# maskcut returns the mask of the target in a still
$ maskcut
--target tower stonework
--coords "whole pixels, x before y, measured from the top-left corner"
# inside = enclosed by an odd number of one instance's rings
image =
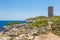
[[[48,8],[48,17],[52,17],[53,15],[53,8],[54,7],[50,6]]]

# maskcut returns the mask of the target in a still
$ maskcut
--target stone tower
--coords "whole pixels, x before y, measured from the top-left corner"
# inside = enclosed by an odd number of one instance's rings
[[[54,7],[50,6],[48,8],[48,17],[52,17],[53,15],[53,8]]]

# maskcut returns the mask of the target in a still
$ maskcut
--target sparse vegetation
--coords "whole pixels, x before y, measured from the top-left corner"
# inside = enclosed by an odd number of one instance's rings
[[[20,22],[15,22],[15,24],[20,24]]]
[[[15,24],[20,24],[20,22],[14,22],[16,23],[10,22],[9,22],[6,24],[7,26]]]
[[[33,18],[32,18],[29,20],[33,19],[38,21],[34,22],[32,22],[30,26],[30,28],[34,29],[32,28],[36,27],[45,26],[45,28],[48,24],[48,19],[52,21],[53,25],[52,23],[52,32],[57,35],[60,36],[60,16],[48,17],[41,16]]]
[[[50,34],[53,35],[51,36],[52,37],[52,36],[56,36],[57,35],[60,36],[60,16],[54,16],[54,17],[45,17],[45,16],[39,16],[39,17],[35,17],[35,18],[29,18],[29,19],[27,19],[27,23],[21,25],[17,25],[17,24],[21,24],[20,22],[15,22],[14,24],[13,22],[9,22],[9,23],[8,22],[6,27],[5,30],[3,32],[5,33],[3,35],[6,34],[7,35],[8,34],[8,35],[12,35],[13,36],[13,38],[11,38],[13,40],[15,39],[15,40],[18,40],[19,39],[19,40],[21,39],[21,40],[24,39],[25,40],[24,38],[28,39],[29,37],[31,37],[31,40],[34,40],[37,36],[40,37],[40,35],[43,35],[43,37],[42,38],[45,39],[45,34],[46,34],[50,36]],[[49,29],[50,27],[48,25],[53,26],[51,27],[52,29]],[[52,22],[52,24],[49,24],[49,22],[51,23]],[[10,25],[12,25],[11,27]],[[49,27],[48,29],[47,27]],[[16,39],[16,37],[18,38]],[[31,22],[30,22],[31,19]],[[51,31],[48,30],[51,30]],[[49,33],[49,34],[46,33]],[[6,34],[6,33],[8,33]],[[56,34],[54,35],[54,34]],[[9,36],[9,37],[11,37]],[[22,37],[22,36],[24,36]],[[15,38],[13,39],[13,38]],[[49,32],[48,32],[49,31]],[[50,32],[50,33],[49,32]],[[54,37],[53,37],[54,38]],[[41,39],[41,38],[40,39]]]

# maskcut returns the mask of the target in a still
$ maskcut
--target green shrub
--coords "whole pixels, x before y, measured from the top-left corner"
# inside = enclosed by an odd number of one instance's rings
[[[60,27],[54,27],[56,28],[52,28],[52,32],[57,35],[60,36]]]
[[[7,26],[15,24],[13,22],[9,22],[8,21]]]

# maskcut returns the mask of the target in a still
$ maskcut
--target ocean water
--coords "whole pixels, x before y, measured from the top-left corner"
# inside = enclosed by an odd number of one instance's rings
[[[17,21],[19,20],[15,20],[11,21],[13,20],[6,21],[8,20],[2,21],[0,19],[0,31],[2,31],[3,26],[4,26],[9,22],[14,22],[12,23],[19,22],[22,24],[26,22],[23,20]]]

